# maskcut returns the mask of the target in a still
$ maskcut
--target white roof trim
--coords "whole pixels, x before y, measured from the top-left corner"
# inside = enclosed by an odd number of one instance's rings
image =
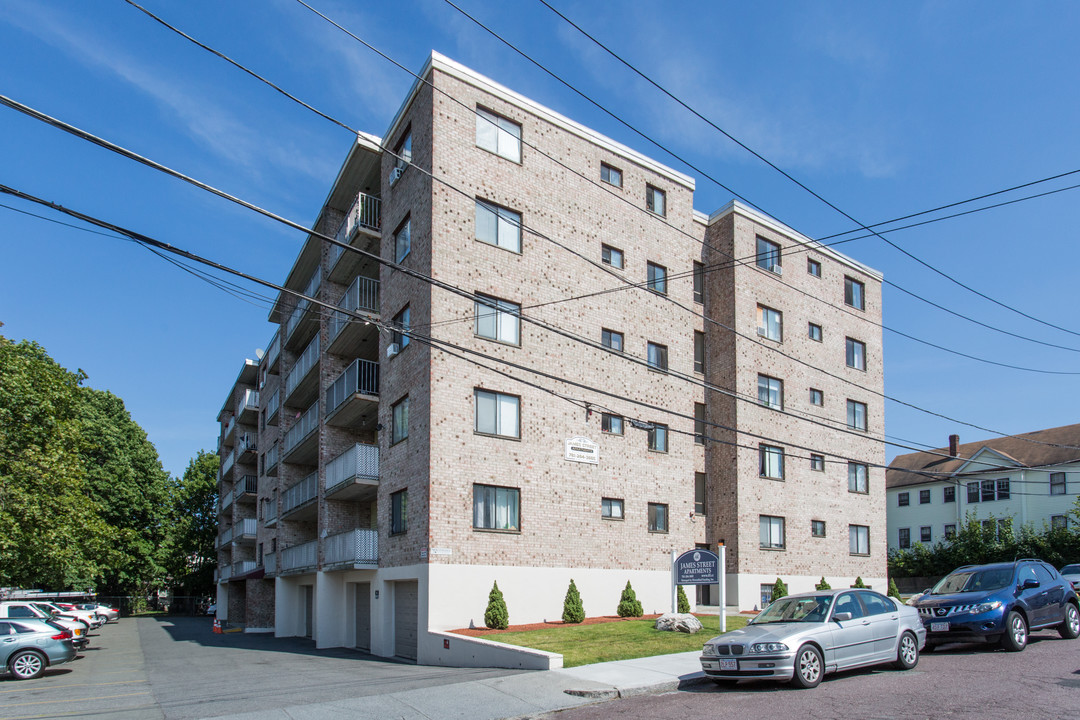
[[[706,213],[699,211],[695,209],[693,212],[693,220],[701,223],[707,226],[709,223],[709,217]]]
[[[1014,459],[990,448],[983,446],[954,471],[953,475],[960,475],[970,472],[971,474],[988,473],[997,473],[1007,468],[1022,468],[1026,467]],[[968,471],[967,468],[974,464],[981,464],[986,462],[980,458],[985,455],[991,455],[1001,460],[1000,464],[983,469],[975,469]]]

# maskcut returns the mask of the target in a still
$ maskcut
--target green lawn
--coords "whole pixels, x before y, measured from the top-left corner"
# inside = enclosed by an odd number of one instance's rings
[[[655,630],[653,619],[646,619],[583,625],[565,625],[539,630],[502,633],[484,637],[489,640],[562,654],[564,658],[564,667],[700,650],[705,642],[718,633],[719,621],[716,616],[698,616],[705,628],[692,636],[684,633]],[[749,618],[743,617],[728,617],[726,626],[729,631],[743,627]]]

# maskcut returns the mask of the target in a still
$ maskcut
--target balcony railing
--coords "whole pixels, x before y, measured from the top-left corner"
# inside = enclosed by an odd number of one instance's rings
[[[224,423],[222,431],[222,437],[226,439],[235,428],[236,424],[236,416],[232,416]]]
[[[259,406],[259,394],[257,390],[249,389],[245,389],[240,397],[237,409],[237,415],[246,410],[252,410],[257,411]]]
[[[275,417],[278,412],[280,405],[280,389],[276,389],[266,402],[266,414],[267,424],[272,424],[271,419]]]
[[[227,509],[232,503],[234,499],[234,491],[230,491],[221,497],[221,510],[223,511]]]
[[[237,480],[232,493],[234,499],[238,499],[243,495],[249,495],[254,496],[257,492],[257,476],[248,474]]]
[[[221,464],[221,475],[223,476],[231,470],[236,458],[236,453],[234,448],[226,457]]]
[[[324,564],[334,564],[341,563],[378,565],[378,531],[371,529],[355,529],[348,532],[328,537],[324,540]]]
[[[231,542],[233,535],[233,529],[234,528],[230,527],[219,534],[218,539],[218,546],[219,548],[223,547]]]
[[[289,396],[317,363],[319,358],[319,337],[317,334],[308,345],[286,377],[285,386],[285,398]]]
[[[356,393],[367,395],[377,395],[379,384],[379,364],[371,361],[358,359],[349,365],[327,390],[326,397],[326,412],[329,416],[345,401]]]
[[[267,526],[269,526],[277,520],[278,514],[278,510],[275,495],[274,499],[264,502],[264,521]]]
[[[313,472],[305,478],[285,491],[282,497],[282,503],[281,514],[284,515],[316,497],[318,478],[318,472]]]
[[[379,313],[379,281],[368,277],[358,276],[353,281],[339,302],[337,306],[351,312],[366,311],[374,313]],[[349,323],[356,320],[347,312],[335,311],[331,317],[329,325],[329,337],[332,342]]]
[[[309,300],[305,298],[301,298],[287,320],[286,327],[285,337],[290,338],[310,304]],[[321,281],[320,268],[316,269],[304,290],[303,295],[310,297],[314,297],[320,287]]]
[[[317,559],[318,541],[311,541],[303,544],[283,549],[280,553],[279,572],[311,567],[315,567],[317,563]]]
[[[332,488],[340,484],[356,478],[362,478],[379,479],[379,446],[357,443],[329,463],[326,468],[326,488]]]
[[[276,442],[266,451],[264,462],[264,473],[267,474],[277,466],[279,461],[279,446]]]
[[[242,561],[233,562],[231,570],[231,577],[235,577],[254,571],[256,568],[256,561],[252,560],[242,560]]]
[[[244,433],[239,436],[236,447],[234,451],[237,457],[247,452],[255,452],[257,448],[257,437],[255,433]]]
[[[308,409],[296,424],[286,433],[283,451],[286,455],[311,433],[317,428],[318,422],[318,401],[316,400]]]
[[[228,581],[231,576],[231,565],[227,565],[218,569],[218,581],[223,582]]]
[[[348,244],[354,231],[359,227],[363,227],[377,231],[381,228],[381,202],[379,198],[360,192],[350,208],[336,234],[336,240],[341,243]],[[329,258],[329,266],[332,270],[345,251],[341,245],[334,245],[330,247]]]
[[[268,368],[272,368],[279,359],[281,346],[280,336],[278,332],[275,332],[273,338],[269,344],[266,355],[267,365]]]
[[[276,553],[265,553],[263,557],[263,565],[266,575],[273,575],[277,570],[277,560]]]

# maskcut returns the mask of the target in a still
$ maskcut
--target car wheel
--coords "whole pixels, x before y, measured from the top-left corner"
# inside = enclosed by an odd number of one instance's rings
[[[8,663],[10,671],[15,678],[21,680],[36,678],[42,674],[45,668],[47,663],[45,658],[37,652],[26,650],[15,654],[10,658]]]
[[[1010,611],[1006,619],[1006,631],[1001,639],[1001,643],[1005,650],[1012,652],[1018,652],[1023,650],[1026,646],[1028,638],[1028,629],[1027,624],[1023,616],[1019,613],[1015,611]]]
[[[794,671],[792,681],[795,686],[802,688],[814,688],[820,683],[824,673],[823,657],[818,649],[811,645],[803,645],[796,654]]]
[[[1063,622],[1058,626],[1058,630],[1061,637],[1067,639],[1074,639],[1080,636],[1080,611],[1078,611],[1077,606],[1071,603],[1066,603],[1065,610],[1065,616]]]
[[[919,656],[918,644],[914,635],[910,632],[904,632],[899,639],[897,658],[893,665],[900,670],[909,670],[913,668],[918,664]]]

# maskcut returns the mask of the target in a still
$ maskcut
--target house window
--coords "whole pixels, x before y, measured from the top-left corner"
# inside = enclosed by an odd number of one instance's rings
[[[817,406],[823,406],[823,391],[819,389],[810,388],[809,392],[810,398],[810,404]]]
[[[899,507],[909,506],[910,502],[910,493],[905,491],[898,493],[897,498]]]
[[[667,346],[649,342],[647,345],[647,362],[650,369],[666,372],[668,368],[668,350]]]
[[[770,408],[779,409],[783,409],[783,381],[779,379],[759,374],[758,377],[758,393],[759,403]]]
[[[395,256],[397,262],[401,262],[411,252],[411,219],[406,217],[406,220],[402,223],[394,234]]]
[[[825,470],[825,459],[823,455],[819,454],[812,454],[810,456],[810,464],[811,470],[822,472]]]
[[[956,524],[946,524],[944,527],[944,535],[945,539],[950,540],[954,539],[956,535]]]
[[[920,543],[932,543],[932,535],[931,526],[920,526]]]
[[[860,310],[865,310],[864,284],[852,278],[845,276],[845,281],[844,298],[845,304]]]
[[[1062,495],[1066,494],[1067,485],[1066,480],[1066,473],[1062,472],[1058,473],[1050,473],[1050,495]]]
[[[778,341],[782,341],[782,312],[760,305],[757,306],[757,332],[759,336],[772,340]]]
[[[1010,480],[1007,478],[997,480],[997,500],[1008,500],[1010,497]]]
[[[703,445],[706,443],[707,432],[706,419],[706,405],[702,403],[694,403],[695,427],[695,443]]]
[[[705,333],[700,331],[694,331],[694,371],[703,374],[705,371]]]
[[[924,490],[920,490],[919,500],[919,504],[931,504],[931,492],[928,488]]]
[[[476,111],[476,142],[477,146],[514,162],[521,162],[521,125],[510,120],[478,107]]]
[[[773,479],[784,479],[784,448],[763,444],[759,446],[759,472],[760,476]]]
[[[651,428],[648,431],[648,448],[650,451],[663,452],[668,452],[668,426],[663,424],[653,423]]]
[[[411,133],[410,127],[394,148],[394,170],[391,175],[390,180],[390,185],[394,184],[412,160]]]
[[[514,211],[477,199],[475,205],[475,238],[482,242],[518,253],[521,253],[521,215]]]
[[[808,257],[807,262],[807,272],[812,276],[820,278],[822,270],[821,263],[818,261]]]
[[[667,294],[667,275],[665,267],[648,261],[647,266],[647,288],[660,294]]]
[[[475,324],[474,331],[477,336],[517,346],[520,342],[520,305],[488,296],[477,294],[475,304]]]
[[[907,549],[911,547],[910,534],[910,528],[900,528],[898,532],[898,544],[900,549]]]
[[[762,268],[779,274],[781,271],[781,252],[780,245],[776,243],[757,236],[756,243],[756,262],[757,266]]]
[[[520,438],[519,412],[520,397],[512,395],[475,389],[475,432],[483,434],[515,438]]]
[[[391,494],[391,535],[400,534],[407,532],[407,490],[401,490]]]
[[[1067,515],[1052,515],[1050,519],[1051,521],[1051,529],[1068,529]]]
[[[760,515],[759,520],[760,544],[761,549],[785,549],[785,521],[783,517]]]
[[[646,206],[648,210],[661,216],[666,216],[666,194],[664,191],[647,184],[646,191]]]
[[[695,261],[693,264],[693,295],[694,301],[700,304],[704,304],[705,284],[705,270],[703,264]]]
[[[846,366],[859,370],[865,371],[866,367],[865,343],[850,338],[846,338]]]
[[[621,499],[607,498],[602,498],[601,505],[601,514],[603,518],[620,520],[624,519],[624,501]]]
[[[849,492],[866,494],[868,491],[868,466],[861,463],[848,462]]]
[[[813,323],[808,323],[808,335],[809,339],[819,342],[823,342],[823,331],[821,326]]]
[[[707,515],[707,510],[706,492],[707,478],[707,473],[695,472],[695,507],[694,511],[696,515]]]
[[[617,269],[623,269],[624,265],[624,260],[623,251],[612,246],[602,244],[602,263]]]
[[[869,526],[849,525],[849,553],[852,555],[870,555],[869,532]]]
[[[483,529],[515,531],[520,530],[519,518],[520,512],[520,490],[516,488],[474,484],[473,515],[473,528]]]
[[[652,503],[648,503],[648,528],[649,532],[668,533],[668,507],[666,504]]]
[[[984,480],[981,484],[981,502],[994,501],[996,496],[996,484],[994,480]]]
[[[393,330],[392,332],[391,343],[397,345],[399,352],[409,345],[411,339],[409,335],[411,313],[409,306],[405,306],[401,311],[395,315],[392,321]]]
[[[975,481],[967,483],[967,503],[978,503],[980,498],[980,484],[978,481]]]
[[[617,187],[622,187],[622,171],[605,163],[601,163],[601,179],[602,181]]]
[[[615,435],[623,435],[623,417],[607,413],[602,413],[602,432]]]
[[[847,402],[847,426],[850,428],[863,431],[867,431],[867,404],[848,399]]]
[[[407,438],[408,433],[409,400],[407,395],[392,406],[392,415],[391,444],[395,444]]]
[[[618,352],[622,352],[624,348],[623,337],[622,333],[606,329],[602,329],[602,346]]]
[[[811,523],[812,537],[818,538],[822,538],[826,537],[826,525],[825,521],[817,520],[812,520]]]
[[[943,503],[954,503],[956,498],[956,490],[955,486],[948,486],[943,488]]]

